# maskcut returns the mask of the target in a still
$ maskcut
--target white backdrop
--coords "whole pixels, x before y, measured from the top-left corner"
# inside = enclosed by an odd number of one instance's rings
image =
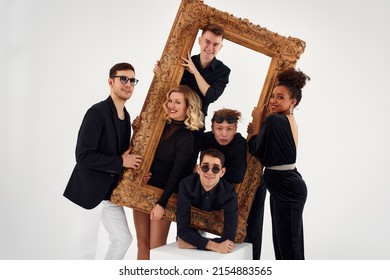
[[[75,206],[62,196],[65,187],[75,162],[74,152],[77,134],[84,113],[93,104],[106,98],[109,92],[107,82],[108,70],[114,63],[126,61],[134,65],[139,83],[127,107],[133,118],[139,114],[153,75],[152,71],[155,61],[160,58],[181,0],[151,1],[115,0],[85,1],[63,0],[0,0],[0,42],[1,128],[0,147],[1,155],[0,198],[0,259],[73,259],[74,230],[77,220]],[[390,42],[388,36],[389,18],[387,14],[389,6],[386,0],[311,1],[205,0],[205,4],[249,20],[281,35],[297,37],[307,42],[307,47],[297,66],[312,78],[303,91],[303,99],[296,114],[300,130],[298,168],[306,181],[309,193],[304,215],[306,259],[390,259],[390,237],[388,161],[390,136],[387,113],[390,97],[387,89]],[[227,107],[241,110],[244,117],[239,129],[246,136],[245,130],[262,83],[261,76],[267,64],[260,57],[226,41],[219,58],[232,68],[231,81],[222,98],[209,109],[210,115],[216,109]],[[264,233],[262,258],[273,260],[273,256],[269,213],[267,209]],[[136,259],[136,244],[135,240],[126,255],[126,259]],[[106,233],[102,229],[99,257],[107,244]],[[135,238],[131,209],[126,209],[131,230]],[[176,228],[173,224],[168,241],[173,241]],[[196,54],[199,50],[197,44],[192,52]]]

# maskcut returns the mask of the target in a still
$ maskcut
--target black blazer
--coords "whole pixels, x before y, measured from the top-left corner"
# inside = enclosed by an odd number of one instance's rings
[[[76,164],[64,192],[64,196],[78,205],[86,209],[91,209],[95,207],[102,201],[113,186],[118,182],[123,170],[123,161],[121,155],[127,150],[119,147],[128,147],[131,135],[130,122],[130,116],[125,108],[126,133],[127,144],[121,143],[120,134],[120,124],[115,106],[110,95],[106,100],[94,105],[86,112],[79,131],[76,148]]]

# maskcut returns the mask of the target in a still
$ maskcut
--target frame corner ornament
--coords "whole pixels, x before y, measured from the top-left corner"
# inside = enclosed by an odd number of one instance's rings
[[[112,194],[111,201],[115,204],[132,208],[149,214],[162,193],[161,189],[143,183],[143,178],[151,166],[152,160],[164,127],[162,104],[166,94],[171,87],[179,83],[184,70],[181,66],[181,57],[191,50],[199,30],[209,23],[217,24],[225,29],[225,40],[229,40],[271,58],[268,72],[261,91],[257,107],[263,106],[268,100],[275,82],[278,72],[286,68],[295,66],[306,47],[306,43],[298,38],[282,36],[263,27],[254,24],[245,18],[238,18],[233,15],[208,6],[201,0],[182,0],[161,58],[161,74],[153,79],[144,103],[141,114],[141,128],[134,133],[131,141],[132,153],[142,155],[144,159],[139,170],[126,169],[120,181]],[[239,219],[235,242],[243,242],[246,235],[246,225],[255,192],[260,183],[260,177],[262,166],[256,158],[248,154],[248,164],[244,181],[236,186],[238,197]],[[191,214],[191,226],[221,236],[223,229],[223,211],[206,212],[192,207]],[[175,221],[177,195],[173,194],[166,207],[163,218]]]

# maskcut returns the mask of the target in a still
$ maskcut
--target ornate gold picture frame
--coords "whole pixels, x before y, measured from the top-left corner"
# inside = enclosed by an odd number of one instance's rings
[[[217,24],[223,27],[225,31],[225,39],[235,43],[271,58],[270,63],[263,87],[260,91],[258,103],[252,105],[260,107],[267,102],[274,85],[278,71],[288,67],[294,67],[305,48],[305,42],[299,39],[291,37],[285,37],[254,24],[244,18],[240,18],[206,5],[200,0],[182,0],[162,55],[160,61],[162,73],[152,81],[141,112],[141,128],[132,137],[132,152],[143,156],[144,160],[139,170],[127,169],[110,199],[113,203],[149,213],[162,193],[161,189],[145,184],[142,179],[150,167],[165,124],[163,118],[162,104],[168,91],[171,87],[179,84],[184,70],[181,64],[181,57],[185,57],[192,48],[199,30],[209,23]],[[242,242],[246,234],[246,223],[255,192],[259,184],[262,167],[257,159],[248,154],[248,165],[243,182],[235,187],[238,194],[239,216],[239,222],[235,242]],[[222,235],[223,225],[223,211],[207,212],[192,208],[192,214],[191,225],[195,228],[218,235]],[[173,194],[165,209],[164,218],[175,222],[176,201],[177,196]]]

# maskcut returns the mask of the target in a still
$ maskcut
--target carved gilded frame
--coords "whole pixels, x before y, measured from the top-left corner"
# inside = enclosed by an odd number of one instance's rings
[[[277,74],[281,69],[294,66],[305,48],[305,42],[299,39],[291,37],[285,37],[254,24],[244,18],[239,18],[206,5],[200,0],[182,0],[162,55],[160,60],[162,72],[159,76],[154,77],[145,100],[141,114],[141,128],[132,136],[133,153],[142,155],[144,160],[139,170],[127,169],[110,199],[113,203],[149,213],[162,193],[161,189],[143,183],[142,179],[150,167],[164,127],[162,104],[168,90],[173,86],[179,84],[184,70],[181,65],[181,57],[186,57],[187,53],[193,46],[199,30],[207,24],[212,23],[222,26],[225,30],[225,40],[229,40],[271,58],[264,84],[260,94],[257,106],[260,107],[267,102],[275,82]],[[236,237],[236,242],[242,242],[246,234],[246,223],[256,189],[259,184],[262,167],[257,159],[248,154],[248,165],[243,182],[236,186],[239,208],[239,222]],[[221,235],[223,228],[223,210],[210,213],[193,208],[191,223],[194,228]],[[175,222],[176,201],[178,197],[174,194],[170,199],[165,210],[164,218]]]

